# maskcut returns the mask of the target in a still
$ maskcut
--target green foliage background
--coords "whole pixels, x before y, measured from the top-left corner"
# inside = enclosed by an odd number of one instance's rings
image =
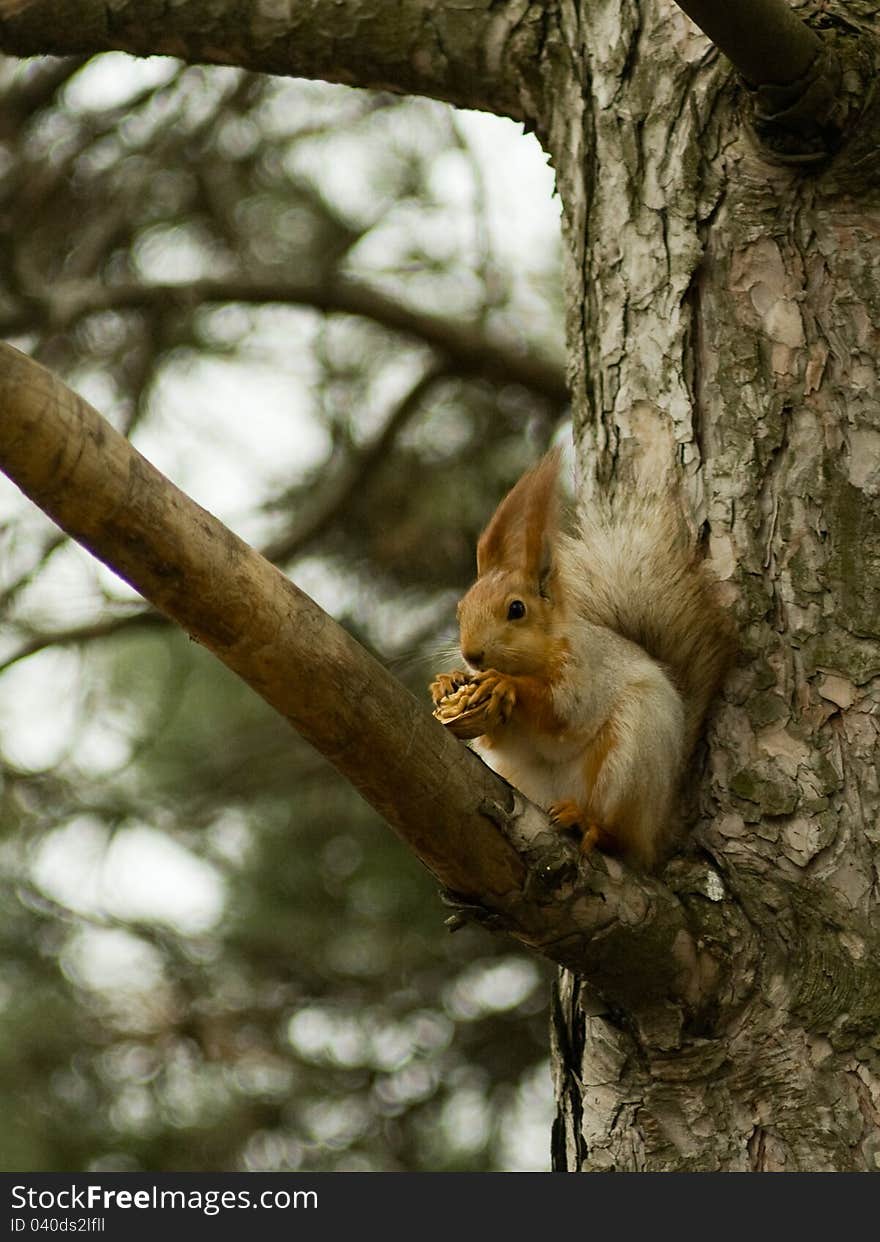
[[[3,629],[0,650],[0,940],[0,1167],[6,1170],[443,1169],[545,1168],[550,1140],[546,965],[476,928],[448,935],[435,882],[346,784],[233,676],[151,612],[6,486],[0,488]],[[557,245],[551,210],[544,245],[499,243],[488,168],[450,110],[424,102],[108,55],[86,62],[0,63],[0,325],[6,337],[64,376],[183,487],[279,563],[419,693],[449,653],[454,600],[471,578],[474,541],[493,503],[564,419]],[[353,288],[375,312],[352,311]]]

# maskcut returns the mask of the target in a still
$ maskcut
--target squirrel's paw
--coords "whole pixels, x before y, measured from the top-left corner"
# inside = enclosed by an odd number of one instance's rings
[[[583,824],[583,814],[576,802],[570,799],[566,799],[549,804],[548,813],[553,824],[561,830],[580,829]]]
[[[509,722],[516,701],[516,690],[514,682],[505,675],[492,668],[476,675],[474,682],[475,693],[472,705],[482,711],[485,723],[484,732]]]
[[[460,674],[468,679],[440,698],[434,711],[433,715],[456,736],[462,739],[472,739],[492,730],[508,721],[516,700],[515,688],[512,682],[494,670],[488,670],[475,676]],[[433,685],[442,688],[445,683],[438,678]],[[441,676],[454,678],[456,674]]]
[[[599,823],[588,817],[575,801],[567,799],[550,804],[548,813],[554,826],[563,831],[577,830],[581,835],[579,848],[582,855],[596,848],[612,850],[615,843],[613,837],[603,829]]]
[[[433,715],[455,736],[463,740],[474,739],[486,730],[484,706],[471,674],[456,671],[450,674],[440,674],[432,684],[431,691],[435,704]]]
[[[453,670],[451,673],[439,673],[429,687],[435,707],[440,707],[442,701],[454,695],[459,689],[470,681],[470,674],[461,670]]]

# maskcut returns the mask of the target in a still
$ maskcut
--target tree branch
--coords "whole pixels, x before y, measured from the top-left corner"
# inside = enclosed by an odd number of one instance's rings
[[[96,622],[40,634],[34,634],[12,653],[0,662],[0,674],[17,663],[51,647],[76,646],[84,645],[99,639],[110,637],[120,632],[128,632],[138,629],[149,629],[166,626],[168,622],[166,617],[150,609],[140,609],[135,613],[107,618]]]
[[[872,67],[854,38],[842,26],[822,37],[802,21],[785,0],[675,0],[680,6],[733,64],[751,93],[754,133],[765,153],[782,162],[811,163],[825,159],[838,148],[864,104]],[[844,64],[850,72],[845,81]]]
[[[115,49],[142,56],[171,55],[192,63],[232,64],[258,71],[431,97],[527,120],[527,101],[536,83],[544,17],[541,6],[532,5],[524,15],[521,3],[475,0],[466,5],[438,3],[434,0],[400,0],[392,6],[380,0],[312,0],[307,4],[265,2],[243,5],[236,0],[189,0],[184,4],[146,4],[139,0],[0,0],[0,50],[18,56],[89,54]]]
[[[365,488],[392,448],[396,438],[418,412],[425,397],[447,373],[441,367],[432,367],[419,378],[391,412],[380,432],[347,462],[337,478],[333,479],[317,496],[314,503],[301,513],[293,529],[266,547],[262,555],[275,564],[293,561],[342,514],[354,496]]]
[[[347,314],[368,319],[438,350],[460,374],[485,376],[497,382],[520,384],[558,406],[567,406],[569,398],[563,367],[533,351],[518,349],[490,337],[480,323],[452,319],[417,310],[362,282],[339,277],[330,284],[277,277],[261,279],[205,279],[186,284],[110,285],[88,282],[59,286],[45,295],[45,310],[55,328],[65,328],[87,314],[110,310],[168,308],[176,304],[188,308],[224,303],[300,305],[327,313]],[[31,329],[36,314],[32,304],[25,312],[15,312],[0,323],[0,330],[10,335]]]
[[[679,5],[727,57],[750,86],[755,87],[766,84],[788,84],[802,79],[822,49],[822,40],[792,10],[786,0],[737,0],[734,5],[727,0],[676,0]]]
[[[261,554],[274,564],[284,564],[295,559],[336,520],[342,515],[355,494],[364,489],[390,449],[395,438],[418,411],[425,396],[447,374],[442,367],[431,367],[411,388],[392,411],[381,430],[372,440],[346,462],[336,477],[329,478],[291,530],[264,548]],[[135,612],[128,612],[91,623],[31,634],[22,641],[21,645],[0,661],[0,673],[16,664],[53,646],[79,646],[140,628],[167,627],[168,617],[149,608],[140,608]],[[66,542],[64,534],[58,534],[48,544],[43,554],[36,563],[0,594],[0,611],[9,604],[20,590],[29,583],[55,550]]]
[[[554,960],[577,970],[605,995],[633,1009],[670,997],[697,1007],[716,991],[721,968],[704,945],[713,941],[692,923],[691,909],[655,878],[635,875],[600,854],[581,860],[548,820],[445,731],[395,679],[294,584],[161,475],[95,411],[40,366],[8,345],[0,345],[0,464],[5,473],[58,524],[245,680],[353,783],[461,904],[463,913],[499,927]]]

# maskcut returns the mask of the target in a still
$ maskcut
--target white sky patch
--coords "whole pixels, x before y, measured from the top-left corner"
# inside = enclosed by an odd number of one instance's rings
[[[482,1147],[488,1137],[491,1125],[492,1115],[489,1103],[484,1093],[478,1089],[465,1086],[454,1091],[442,1108],[441,1123],[446,1133],[447,1139],[452,1146],[460,1151],[477,1151]]]
[[[268,519],[254,511],[254,495],[282,489],[323,458],[328,446],[327,434],[314,418],[308,385],[311,377],[267,354],[263,363],[213,360],[190,361],[167,368],[155,394],[156,413],[134,438],[137,449],[153,464],[194,500],[227,523],[243,538],[255,540],[265,536]]]
[[[490,229],[495,245],[515,273],[526,255],[528,267],[540,268],[549,264],[558,241],[561,201],[554,196],[555,175],[544,152],[534,135],[524,134],[520,125],[507,119],[481,112],[461,111],[457,115],[458,124],[483,169]],[[438,160],[438,175],[443,173],[443,166]]]
[[[0,742],[7,761],[25,770],[35,771],[58,764],[69,751],[79,711],[80,697],[78,660],[72,652],[60,649],[47,651],[38,657],[11,667],[0,680]]]
[[[176,61],[161,57],[139,59],[120,52],[110,52],[95,58],[66,86],[66,100],[71,107],[80,111],[99,112],[121,105],[139,91],[162,85],[170,80],[179,67]]]
[[[504,1120],[498,1128],[500,1147],[499,1170],[506,1172],[528,1172],[549,1170],[549,1143],[555,1108],[550,1063],[546,1060],[524,1076],[518,1086],[511,1106],[505,1110]]]
[[[446,991],[444,998],[445,1007],[453,1018],[460,1021],[473,1020],[492,1012],[501,1012],[514,1008],[528,997],[539,983],[540,975],[537,968],[530,960],[512,957],[475,963],[461,974]]]
[[[109,775],[120,771],[129,762],[131,755],[130,737],[120,729],[118,721],[105,720],[96,714],[79,727],[73,754],[77,766],[99,775]]]
[[[218,871],[163,834],[149,828],[142,827],[123,830],[114,837],[104,867],[104,883],[107,900],[126,914],[145,919],[153,919],[171,924],[187,934],[205,933],[218,922],[223,908],[223,884]]]
[[[86,927],[79,930],[64,956],[65,972],[77,982],[93,989],[113,992],[128,991],[146,991],[159,985],[162,981],[161,963],[157,951],[139,938],[122,930]]]
[[[187,936],[209,932],[222,914],[225,887],[218,871],[163,834],[145,826],[119,830],[109,842],[105,830],[97,822],[83,817],[50,834],[38,849],[32,869],[35,882],[47,896],[80,913],[166,923]]]

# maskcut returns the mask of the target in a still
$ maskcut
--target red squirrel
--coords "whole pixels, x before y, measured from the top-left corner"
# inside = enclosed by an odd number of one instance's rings
[[[457,606],[461,652],[469,670],[439,674],[430,687],[437,717],[454,735],[467,739],[490,767],[546,810],[560,828],[580,829],[583,851],[596,846],[646,870],[655,865],[667,840],[678,786],[708,706],[730,662],[733,648],[732,627],[714,592],[716,585],[686,531],[673,498],[658,494],[593,505],[582,514],[574,535],[559,530],[558,479],[561,455],[555,449],[527,472],[504,498],[477,543],[477,579]]]

